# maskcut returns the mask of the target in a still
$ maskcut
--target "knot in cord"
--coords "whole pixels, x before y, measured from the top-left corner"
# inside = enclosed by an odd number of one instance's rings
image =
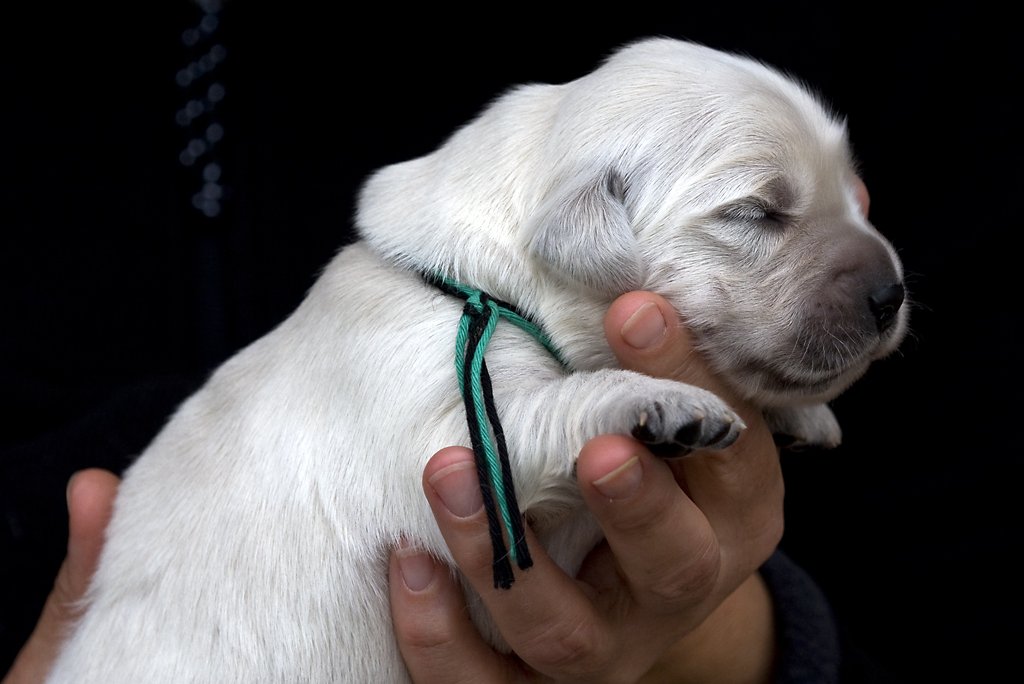
[[[514,581],[511,563],[515,562],[523,571],[533,564],[526,542],[522,515],[516,499],[505,437],[494,402],[491,382],[484,357],[484,353],[500,319],[504,318],[532,335],[557,359],[564,364],[559,354],[542,330],[512,305],[494,298],[482,291],[439,276],[424,276],[425,280],[448,294],[464,299],[465,303],[456,336],[455,363],[457,377],[465,407],[468,426],[492,544],[495,587],[509,588]],[[504,537],[505,533],[510,541],[506,552]]]

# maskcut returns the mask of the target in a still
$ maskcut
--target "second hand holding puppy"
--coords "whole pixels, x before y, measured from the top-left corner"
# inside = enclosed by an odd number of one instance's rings
[[[732,447],[666,462],[652,456],[641,444],[625,436],[607,435],[589,441],[578,458],[577,473],[581,494],[605,533],[606,540],[588,556],[576,579],[569,577],[538,549],[534,565],[509,592],[492,590],[490,546],[470,451],[452,447],[436,454],[424,471],[424,489],[440,528],[464,576],[475,587],[515,655],[498,654],[485,643],[466,616],[463,595],[447,570],[420,552],[400,548],[393,554],[390,573],[392,611],[402,654],[415,682],[609,681],[752,682],[769,680],[774,644],[771,598],[755,571],[775,549],[783,529],[783,482],[776,449],[761,413],[732,394],[711,373],[669,304],[658,295],[633,291],[615,300],[604,321],[609,343],[624,368],[695,384],[720,394],[749,426]]]

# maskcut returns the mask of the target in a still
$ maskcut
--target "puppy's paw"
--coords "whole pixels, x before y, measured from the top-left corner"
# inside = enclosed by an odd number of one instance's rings
[[[674,391],[658,391],[653,398],[640,402],[632,432],[633,436],[646,444],[655,454],[664,458],[679,457],[698,449],[722,449],[732,445],[746,426],[740,418],[725,403],[712,393],[695,387],[674,382]]]
[[[841,429],[835,416],[829,407],[824,404],[770,409],[765,411],[765,418],[779,448],[796,449],[817,447],[822,448],[836,448],[841,442]]]

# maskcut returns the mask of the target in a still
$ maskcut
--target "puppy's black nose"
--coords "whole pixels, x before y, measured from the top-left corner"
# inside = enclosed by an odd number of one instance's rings
[[[899,310],[903,303],[905,296],[905,291],[902,283],[896,283],[876,291],[868,297],[869,308],[874,316],[879,333],[884,333],[895,321]]]

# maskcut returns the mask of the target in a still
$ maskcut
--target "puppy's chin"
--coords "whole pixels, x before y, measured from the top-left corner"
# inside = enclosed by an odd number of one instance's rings
[[[726,368],[733,385],[748,399],[763,407],[782,407],[827,402],[838,396],[865,373],[873,362],[885,358],[897,349],[905,336],[908,324],[908,315],[901,310],[899,319],[887,332],[870,340],[857,352],[851,352],[854,345],[842,347],[844,355],[803,353],[799,361],[784,351],[778,350],[778,357],[769,352],[757,357],[755,350],[748,350],[749,355],[741,353],[720,366]],[[820,349],[825,345],[814,345]]]
[[[896,322],[892,326],[882,337],[879,342],[872,360],[878,360],[884,358],[894,352],[900,346],[907,334],[910,316],[908,312],[909,306],[905,305],[900,309]]]
[[[831,374],[784,372],[762,360],[750,360],[743,363],[734,374],[735,384],[748,399],[764,407],[781,407],[828,402],[843,392],[866,372],[873,359],[867,359],[839,372]]]

